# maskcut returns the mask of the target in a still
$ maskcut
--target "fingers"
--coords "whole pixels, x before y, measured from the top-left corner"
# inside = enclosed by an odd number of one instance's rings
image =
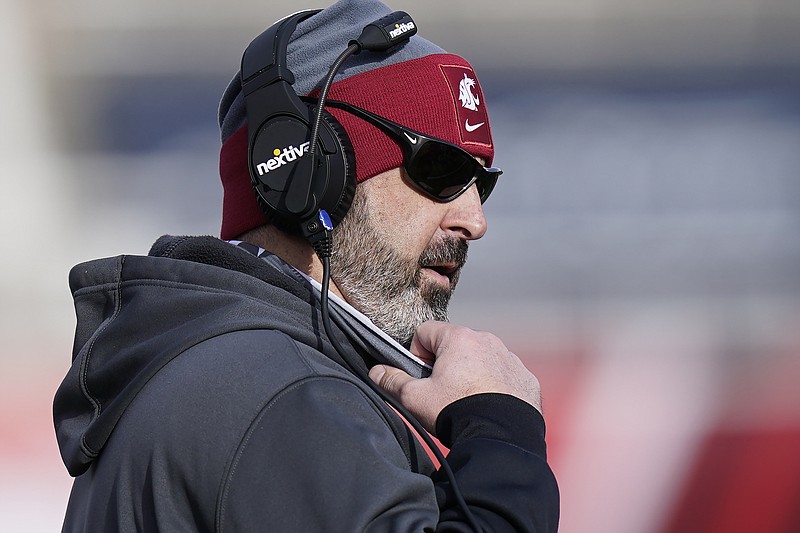
[[[434,355],[439,352],[444,344],[446,344],[448,336],[455,334],[460,330],[466,330],[468,329],[450,323],[437,321],[428,321],[419,326],[412,340],[411,351],[416,354],[423,355]]]
[[[440,411],[447,405],[464,397],[484,393],[499,393],[512,395],[527,402],[541,411],[540,387],[537,378],[527,370],[521,360],[510,351],[498,337],[488,333],[475,331],[448,323],[431,321],[420,325],[412,342],[411,351],[420,357],[435,360],[432,372],[428,378],[416,379],[399,369],[384,365],[375,365],[368,374],[372,380],[401,403],[431,432]]]
[[[510,394],[526,401],[541,411],[540,388],[537,378],[527,370],[521,360],[509,350],[499,338],[487,332],[476,331],[450,323],[430,321],[423,324],[419,327],[412,342],[412,348],[434,354],[435,362],[430,382],[419,387],[428,386],[432,389],[428,393],[452,401],[469,395],[490,392]]]
[[[399,400],[404,386],[415,379],[400,369],[384,365],[376,365],[369,370],[369,377],[384,390]]]
[[[434,361],[436,350],[434,346],[436,344],[435,339],[438,330],[437,325],[442,323],[433,321],[423,323],[417,330],[411,342],[410,351],[418,357],[426,361]]]
[[[437,415],[443,406],[437,407],[432,407],[426,398],[425,391],[417,390],[419,382],[424,380],[415,379],[402,370],[387,365],[376,365],[368,371],[370,379],[399,402],[415,416],[418,420],[429,432],[433,433]]]

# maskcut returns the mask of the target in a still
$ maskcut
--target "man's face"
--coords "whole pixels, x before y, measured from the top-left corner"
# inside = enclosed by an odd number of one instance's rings
[[[367,316],[379,327],[407,348],[418,326],[428,320],[446,320],[449,301],[467,257],[467,241],[482,237],[486,230],[486,223],[475,186],[453,201],[444,203],[431,200],[410,187],[406,182],[400,169],[394,169],[359,184],[350,211],[334,232],[334,254],[331,258],[331,277],[347,301]]]

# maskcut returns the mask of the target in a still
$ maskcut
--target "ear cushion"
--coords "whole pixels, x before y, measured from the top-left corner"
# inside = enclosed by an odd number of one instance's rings
[[[328,126],[336,139],[345,160],[344,165],[345,170],[344,181],[341,187],[341,191],[335,206],[331,209],[325,208],[330,216],[334,226],[338,225],[350,209],[354,197],[356,185],[356,166],[354,149],[347,133],[344,128],[338,120],[326,110],[323,110],[322,121],[326,126]]]
[[[317,209],[323,209],[327,211],[335,227],[344,217],[351,206],[355,191],[356,183],[355,155],[350,139],[342,125],[327,111],[323,109],[319,135],[323,139],[327,136],[333,143],[320,143],[318,149],[322,150],[325,144],[327,148],[322,166],[316,171],[311,189],[317,198]],[[301,235],[299,224],[300,220],[285,213],[280,212],[268,205],[257,192],[257,201],[270,222],[282,231],[295,235]],[[331,167],[344,170],[332,171]],[[336,164],[330,163],[333,158]],[[313,110],[312,117],[317,113]]]

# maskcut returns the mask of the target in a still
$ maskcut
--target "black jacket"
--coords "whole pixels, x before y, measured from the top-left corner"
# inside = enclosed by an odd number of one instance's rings
[[[64,463],[75,480],[64,523],[64,531],[396,531],[469,530],[448,481],[434,466],[402,420],[365,384],[346,368],[321,326],[317,298],[308,285],[239,248],[210,237],[164,238],[155,244],[150,256],[121,256],[76,265],[69,275],[78,319],[71,368],[55,395],[54,410],[56,432]],[[437,435],[450,450],[449,460],[468,505],[486,530],[556,531],[558,518],[557,484],[545,460],[544,422],[536,409],[511,396],[488,394],[466,398],[447,407],[437,421]],[[333,333],[363,368],[385,359],[369,348],[369,342],[336,320]]]

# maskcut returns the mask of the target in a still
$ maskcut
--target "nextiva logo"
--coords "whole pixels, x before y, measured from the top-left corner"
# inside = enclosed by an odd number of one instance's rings
[[[413,21],[411,22],[399,24],[395,24],[395,29],[389,31],[389,35],[392,40],[415,28]]]
[[[263,175],[301,157],[309,151],[310,142],[304,142],[299,147],[295,147],[292,145],[281,150],[278,148],[274,149],[273,154],[276,156],[261,163],[256,166],[259,175]]]

